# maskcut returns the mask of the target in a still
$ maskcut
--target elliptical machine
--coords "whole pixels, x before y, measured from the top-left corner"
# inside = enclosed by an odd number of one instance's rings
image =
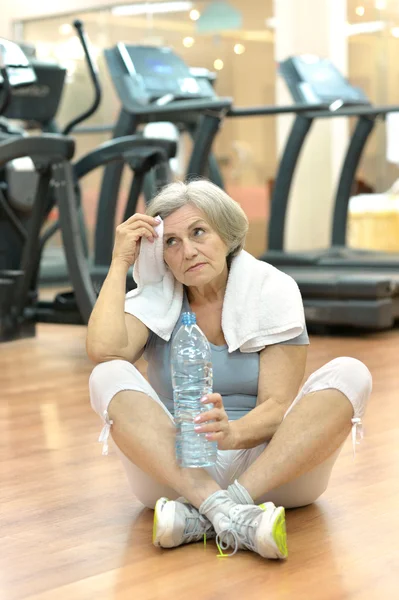
[[[0,341],[35,335],[35,321],[30,310],[35,302],[35,295],[32,296],[30,282],[34,279],[35,265],[33,258],[37,253],[37,246],[41,225],[47,213],[52,166],[61,161],[70,160],[74,152],[74,142],[67,137],[43,135],[25,138],[18,129],[7,129],[3,122],[0,147],[0,169],[4,176],[7,172],[7,166],[25,157],[31,159],[34,166],[35,184],[32,196],[24,195],[19,203],[9,182],[5,176],[0,189]],[[36,76],[28,60],[18,45],[6,40],[0,40],[0,115],[12,106],[12,92],[14,88],[22,89],[36,82]]]
[[[109,265],[93,271],[90,266],[79,222],[80,197],[79,192],[79,180],[93,170],[113,162],[127,164],[134,173],[134,195],[129,198],[124,210],[124,220],[134,213],[145,175],[152,169],[156,168],[159,186],[169,182],[169,161],[175,154],[176,146],[174,142],[153,139],[147,140],[134,135],[112,140],[85,155],[74,165],[69,164],[74,152],[74,141],[64,135],[45,134],[41,136],[12,138],[0,144],[0,168],[21,157],[31,157],[38,179],[38,186],[26,218],[22,219],[20,214],[10,202],[4,189],[3,210],[0,214],[1,228],[8,232],[14,228],[15,243],[5,245],[1,264],[2,289],[0,307],[0,341],[34,335],[36,321],[75,324],[87,323],[98,292],[107,274]],[[73,291],[65,294],[58,294],[53,302],[43,302],[38,299],[38,272],[44,244],[59,227],[62,234],[63,244]],[[101,93],[95,67],[91,60],[82,24],[74,22],[87,56],[92,77],[97,83],[97,92],[93,107],[69,124],[67,132],[94,112],[100,100]],[[59,221],[42,235],[40,231],[54,205],[58,207]],[[7,104],[10,110],[12,103],[12,82],[6,71],[15,69],[14,63],[5,68],[4,87],[7,93]],[[10,256],[16,246],[19,250],[20,261],[11,261]],[[129,275],[127,282],[127,290],[135,286],[134,282]],[[25,66],[34,77],[33,70],[24,56]],[[32,76],[25,86],[34,81]]]

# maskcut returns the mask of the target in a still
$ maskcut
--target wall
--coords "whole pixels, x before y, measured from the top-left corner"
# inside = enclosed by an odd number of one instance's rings
[[[230,161],[230,167],[225,174],[238,194],[237,199],[244,199],[250,209],[256,209],[253,219],[262,219],[262,227],[266,217],[267,207],[266,185],[268,180],[274,176],[277,164],[276,147],[276,119],[257,118],[226,121],[216,146],[218,156],[223,162]],[[246,53],[231,60],[225,60],[225,67],[218,75],[217,89],[219,94],[232,96],[238,106],[273,103],[274,97],[276,67],[273,56],[273,34],[264,27],[264,19],[271,16],[273,11],[271,0],[229,0],[244,12],[246,29],[265,33],[261,40],[255,39],[244,41],[248,49]],[[365,88],[372,100],[385,103],[395,103],[398,97],[399,65],[396,58],[399,47],[399,40],[388,36],[360,35],[349,39],[348,49],[349,61],[349,76],[352,82]],[[79,12],[96,7],[108,7],[113,0],[61,0],[57,2],[45,0],[39,4],[26,0],[2,0],[0,28],[0,35],[12,35],[11,21],[38,18],[42,16]],[[385,190],[398,176],[398,168],[393,165],[387,165],[384,159],[385,141],[384,123],[378,125],[369,142],[360,169],[360,175],[378,190]],[[137,31],[128,23],[117,25],[107,18],[105,32],[94,13],[84,15],[92,41],[97,37],[97,47],[111,46],[119,39],[136,40]],[[189,64],[212,68],[214,57],[213,42],[184,50],[181,44],[182,31],[177,26],[174,34],[179,46],[179,52]],[[87,100],[86,73],[82,65],[78,70],[77,88],[68,88],[61,117],[65,121],[70,118],[79,104],[84,104]],[[102,124],[114,121],[118,107],[112,93],[96,117]],[[79,136],[79,153],[86,151],[108,136],[87,138]],[[35,24],[36,32],[45,36],[54,24],[45,20],[41,25]],[[100,35],[109,36],[106,42],[100,42]],[[112,88],[105,79],[104,89]],[[234,43],[231,37],[227,44]],[[228,42],[222,37],[223,45]],[[254,79],[254,65],[257,71]],[[75,102],[68,102],[72,96]]]
[[[40,0],[40,2],[33,2],[30,0],[2,0],[1,5],[0,36],[9,37],[13,37],[12,21],[22,20],[44,16],[67,13],[104,6],[105,7],[111,4],[110,0],[57,0],[57,3],[52,0]]]

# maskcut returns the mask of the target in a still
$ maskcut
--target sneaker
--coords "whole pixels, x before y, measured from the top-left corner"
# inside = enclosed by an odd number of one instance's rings
[[[190,504],[183,498],[179,498],[175,501],[171,501],[166,498],[160,498],[156,504],[154,512],[153,535],[153,544],[158,547],[169,548],[180,546],[180,545],[207,539],[215,538],[216,534],[211,522],[207,518],[200,514],[196,508]]]
[[[284,559],[288,557],[285,517],[285,509],[281,507],[276,508],[273,503],[269,502],[258,506],[252,505],[235,505],[229,512],[229,516],[220,515],[216,528],[219,532],[216,540],[221,556],[232,556],[240,549],[248,549],[258,553],[263,557],[271,559]],[[227,555],[222,552],[232,546],[233,552]]]

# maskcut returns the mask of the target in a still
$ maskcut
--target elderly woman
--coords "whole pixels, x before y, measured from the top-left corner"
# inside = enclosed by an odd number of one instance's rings
[[[153,199],[145,214],[136,214],[117,228],[112,263],[90,319],[87,335],[87,353],[96,364],[90,379],[91,405],[105,422],[103,434],[111,433],[134,494],[146,507],[155,508],[153,539],[154,545],[168,548],[214,536],[221,550],[249,549],[267,558],[287,558],[287,551],[284,509],[307,505],[315,501],[326,489],[334,463],[352,427],[359,423],[371,391],[371,376],[366,366],[356,359],[345,357],[335,359],[311,375],[302,387],[309,341],[304,322],[300,333],[252,352],[229,351],[222,325],[222,315],[230,272],[244,254],[263,268],[274,269],[247,254],[243,249],[248,226],[247,218],[239,205],[220,189],[207,181],[201,180],[188,183],[174,183],[166,187]],[[132,313],[125,291],[126,273],[139,256],[142,237],[157,244],[160,221],[163,226],[163,258],[167,270],[183,288],[180,312],[193,311],[211,346],[215,391],[204,400],[212,406],[200,418],[195,427],[219,445],[215,466],[200,469],[179,468],[175,458],[175,433],[170,362],[171,342],[161,338]],[[295,282],[286,275],[275,271],[289,282],[292,292],[285,295],[285,301],[303,312],[301,298]],[[133,365],[143,354],[148,362],[148,382]],[[242,319],[250,318],[243,309]]]

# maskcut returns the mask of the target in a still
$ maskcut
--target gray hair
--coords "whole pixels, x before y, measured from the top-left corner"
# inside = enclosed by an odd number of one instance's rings
[[[178,181],[165,186],[150,202],[146,210],[146,214],[153,217],[158,215],[163,219],[186,204],[190,204],[201,210],[205,214],[209,224],[228,247],[228,262],[243,249],[248,229],[248,219],[240,205],[219,187],[207,180],[201,179],[186,183]]]

